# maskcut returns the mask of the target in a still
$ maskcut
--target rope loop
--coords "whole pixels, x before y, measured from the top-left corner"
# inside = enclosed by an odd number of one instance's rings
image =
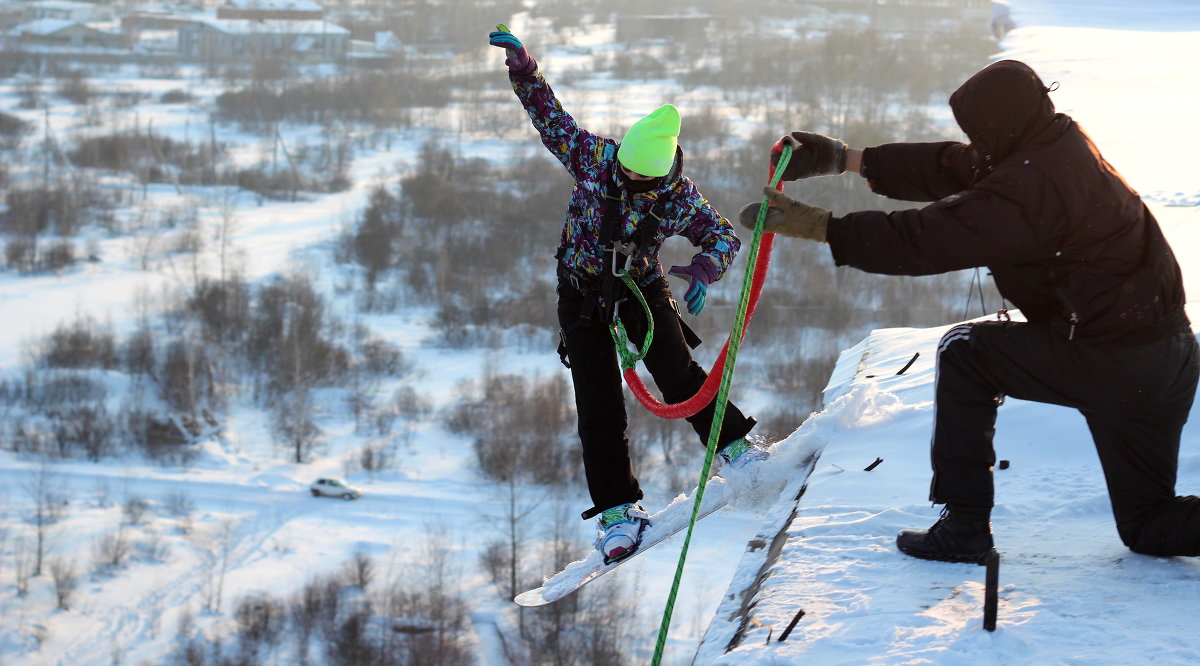
[[[645,312],[647,324],[647,330],[642,348],[635,353],[628,351],[628,335],[622,322],[618,316],[614,316],[614,321],[610,328],[610,333],[613,338],[622,371],[633,371],[637,361],[643,360],[649,350],[654,334],[654,320],[649,306],[642,292],[626,270],[622,269],[619,275],[629,291],[633,293]]]

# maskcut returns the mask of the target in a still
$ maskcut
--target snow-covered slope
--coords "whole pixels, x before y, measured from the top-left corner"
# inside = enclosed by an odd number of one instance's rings
[[[779,556],[756,595],[737,649],[723,653],[742,623],[740,601],[722,606],[710,627],[698,663],[1144,663],[1197,663],[1200,653],[1193,612],[1200,585],[1200,559],[1143,557],[1127,550],[1116,535],[1102,475],[1083,419],[1071,410],[1010,399],[1001,410],[996,437],[997,458],[1009,461],[1008,469],[996,470],[997,504],[992,521],[1001,562],[998,628],[994,634],[982,630],[984,567],[930,562],[902,556],[893,545],[898,529],[929,526],[938,516],[927,500],[929,477],[928,440],[932,417],[933,350],[944,328],[879,330],[840,360],[826,407],[780,447],[808,447],[813,437],[824,439],[824,450]],[[1200,432],[1185,432],[1178,487],[1184,492],[1200,492]],[[748,552],[739,573],[756,567],[762,558]],[[783,643],[778,637],[802,610],[803,614]],[[919,352],[916,362],[901,375],[895,374]]]

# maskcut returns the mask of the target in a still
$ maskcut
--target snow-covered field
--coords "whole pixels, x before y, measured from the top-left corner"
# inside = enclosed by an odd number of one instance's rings
[[[936,516],[927,503],[932,350],[943,328],[879,331],[862,345],[872,351],[866,369],[856,374],[857,357],[848,354],[827,395],[829,408],[785,442],[764,475],[786,476],[790,451],[823,439],[824,449],[784,554],[754,615],[761,623],[731,655],[716,651],[731,628],[716,612],[729,582],[744,575],[743,545],[771,515],[769,503],[742,502],[701,522],[692,543],[664,663],[689,664],[704,633],[710,634],[699,663],[1198,663],[1200,653],[1193,612],[1200,589],[1200,563],[1188,558],[1161,560],[1134,555],[1122,547],[1113,529],[1103,482],[1082,418],[1070,411],[1012,401],[1002,410],[997,435],[998,456],[1013,463],[997,475],[996,539],[1002,562],[999,627],[995,634],[981,630],[982,568],[915,561],[896,553],[891,541],[898,528],[927,526]],[[128,533],[141,555],[109,574],[85,576],[69,611],[57,611],[49,576],[34,578],[28,596],[17,596],[8,570],[0,567],[0,664],[161,663],[172,646],[181,616],[192,613],[201,629],[227,621],[235,600],[256,590],[283,595],[340,566],[357,551],[372,555],[391,579],[418,578],[431,548],[442,548],[455,562],[470,604],[477,658],[483,665],[508,663],[495,637],[516,627],[517,613],[478,572],[478,557],[502,512],[501,490],[477,479],[469,443],[431,423],[421,423],[401,469],[352,479],[366,494],[354,503],[311,498],[306,487],[315,476],[341,474],[340,446],[350,433],[329,432],[324,454],[305,464],[279,462],[260,413],[234,410],[221,446],[211,442],[188,468],[165,468],[136,461],[43,465],[0,451],[0,551],[9,557],[29,511],[31,483],[40,478],[71,500],[62,520],[50,532],[49,555],[75,558],[84,569],[97,543],[118,530],[128,499],[143,498],[156,507]],[[1018,28],[1003,41],[998,56],[1022,59],[1061,88],[1052,95],[1059,109],[1080,120],[1109,160],[1149,202],[1179,257],[1193,302],[1200,290],[1200,181],[1194,176],[1200,136],[1193,123],[1200,56],[1200,10],[1184,0],[1146,2],[1011,0]],[[124,240],[100,239],[105,261],[47,277],[0,276],[0,374],[20,373],[26,344],[82,312],[125,332],[134,324],[136,298],[186,279],[187,267],[163,260],[153,272],[142,271]],[[252,279],[328,261],[330,240],[360,211],[373,184],[413,165],[421,136],[389,149],[356,153],[352,190],[303,203],[239,201],[235,239]],[[429,312],[416,310],[370,322],[418,361],[415,384],[439,406],[455,400],[455,385],[488,362],[504,371],[561,372],[552,352],[455,353],[427,346]],[[648,661],[678,554],[678,539],[653,549],[594,586],[629,585],[644,602],[643,661]],[[1179,491],[1200,493],[1200,438],[1194,420],[1183,436]],[[159,132],[182,132],[187,119],[167,110],[153,122]],[[806,613],[783,644],[774,640],[801,608]],[[184,492],[191,508],[173,513],[164,508]],[[219,612],[202,612],[220,581]],[[890,376],[918,351],[921,357],[903,376]],[[653,512],[671,501],[663,496],[645,502]],[[172,197],[167,185],[154,193],[157,202]],[[885,461],[870,473],[860,471],[878,456]],[[591,526],[572,520],[582,539]],[[10,88],[0,98],[12,109]]]

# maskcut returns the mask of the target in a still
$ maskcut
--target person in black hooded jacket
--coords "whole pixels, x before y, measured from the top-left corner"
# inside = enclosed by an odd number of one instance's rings
[[[1200,555],[1200,497],[1175,495],[1180,436],[1195,395],[1200,359],[1187,316],[1180,268],[1153,215],[1070,116],[1055,112],[1048,89],[1031,67],[1003,59],[976,73],[950,96],[951,110],[970,142],[894,143],[855,151],[836,139],[800,131],[783,138],[795,149],[782,177],[787,180],[855,171],[865,177],[876,194],[932,204],[896,212],[859,211],[837,216],[768,188],[765,192],[773,202],[763,230],[828,243],[835,263],[881,274],[922,275],[987,266],[1002,296],[1021,310],[1026,322],[1002,320],[961,324],[950,329],[938,344],[930,500],[947,506],[930,529],[900,531],[896,546],[906,554],[927,559],[981,563],[993,546],[989,514],[993,505],[994,428],[997,408],[1006,396],[1076,408],[1085,416],[1101,461],[1120,538],[1131,550],[1155,556]],[[740,223],[753,228],[759,203],[743,208]]]

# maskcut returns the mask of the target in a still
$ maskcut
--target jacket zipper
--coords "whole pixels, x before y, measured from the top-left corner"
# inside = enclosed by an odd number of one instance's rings
[[[1076,313],[1072,312],[1069,319],[1071,326],[1069,331],[1068,340],[1069,341],[1073,340],[1075,330],[1078,323],[1078,318]]]

